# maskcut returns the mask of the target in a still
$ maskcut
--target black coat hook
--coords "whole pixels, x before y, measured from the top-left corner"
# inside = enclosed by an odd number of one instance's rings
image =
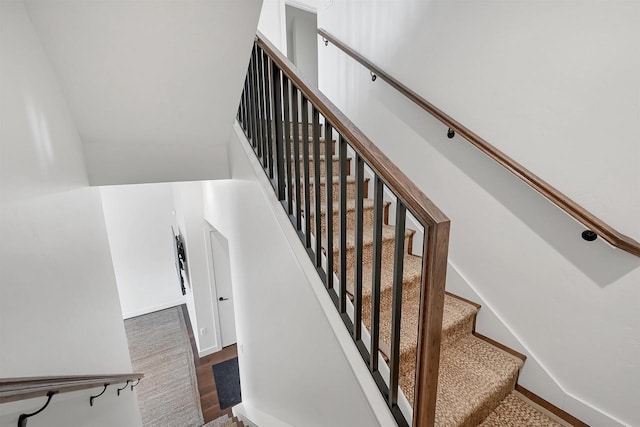
[[[111,383],[106,383],[105,382],[103,391],[97,395],[93,396],[90,396],[90,406],[93,406],[93,401],[97,398],[104,394],[107,389],[107,388],[110,384]]]
[[[54,395],[58,393],[57,391],[50,391],[46,394],[48,398],[45,404],[38,411],[28,414],[22,414],[19,416],[18,423],[18,427],[26,427],[27,425],[27,419],[40,413],[48,406],[53,396]]]
[[[141,379],[139,378],[135,383],[131,385],[131,391],[133,391],[133,388],[139,384]]]
[[[123,388],[118,388],[117,391],[117,395],[119,396],[121,391],[125,390],[131,381],[129,380],[127,380],[126,383]]]

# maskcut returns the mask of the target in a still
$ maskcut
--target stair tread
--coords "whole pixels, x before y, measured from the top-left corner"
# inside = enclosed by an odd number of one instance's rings
[[[331,156],[333,161],[339,161],[339,155],[333,155]],[[326,156],[324,155],[326,154],[320,154],[319,159],[319,160],[324,161]],[[301,153],[299,156],[299,160],[301,161],[305,158],[304,157]],[[313,161],[312,153],[310,153],[310,161]],[[292,160],[295,159],[295,155],[296,154],[292,153]],[[348,157],[347,160],[351,160],[351,157]]]
[[[382,225],[382,241],[387,242],[395,239],[395,227],[388,225]],[[363,246],[373,245],[373,229],[363,229]],[[347,232],[346,246],[347,250],[355,248],[355,233],[351,232],[352,233]],[[334,253],[338,253],[340,248],[335,243],[339,235],[339,230],[334,230]],[[412,236],[417,232],[414,230],[406,228],[404,234],[406,239]]]
[[[523,361],[469,334],[453,345],[443,347],[441,351],[436,412],[436,425],[440,427],[476,425],[489,413],[494,410],[513,389],[518,372],[522,366]],[[413,402],[414,367],[410,369],[401,369],[400,384],[408,399]]]
[[[350,184],[355,183],[356,179],[354,178],[356,177],[348,176],[346,178],[347,183]],[[332,182],[335,186],[339,184],[339,177],[337,176],[333,176],[332,178]],[[320,178],[319,176],[320,185],[325,185],[326,183],[326,178],[325,176],[321,176]],[[311,176],[310,183],[313,187],[315,179],[315,178]],[[367,177],[364,178],[364,183],[366,184],[370,179]],[[367,199],[362,199],[365,200],[369,200]]]
[[[519,393],[514,391],[502,401],[498,407],[479,425],[482,427],[522,426],[533,427],[561,427],[567,424],[558,422],[552,418],[524,400]]]

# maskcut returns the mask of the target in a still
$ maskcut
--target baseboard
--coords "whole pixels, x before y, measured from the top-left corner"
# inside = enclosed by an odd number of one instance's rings
[[[159,311],[173,307],[179,306],[186,303],[184,297],[173,301],[151,306],[136,310],[127,312],[123,312],[122,316],[124,320],[131,318]]]
[[[232,408],[232,413],[248,427],[294,427],[278,419],[257,409],[247,402],[242,402]]]
[[[525,358],[526,362],[520,373],[518,380],[519,387],[530,393],[545,404],[540,405],[549,409],[546,405],[552,406],[578,420],[577,426],[591,425],[601,427],[625,427],[625,423],[618,420],[613,416],[592,405],[585,402],[570,394],[557,380],[529,349],[523,341],[492,308],[491,304],[485,299],[481,295],[465,276],[449,261],[447,277],[447,291],[452,292],[463,299],[473,301],[475,306],[481,305],[481,310],[477,316],[482,316],[482,322],[478,324],[482,332],[475,335],[490,336],[496,339],[499,347],[505,347]],[[564,419],[571,423],[568,419]]]
[[[212,346],[214,347],[211,347],[204,349],[198,351],[198,356],[201,358],[209,355],[221,350],[222,349],[217,346]]]

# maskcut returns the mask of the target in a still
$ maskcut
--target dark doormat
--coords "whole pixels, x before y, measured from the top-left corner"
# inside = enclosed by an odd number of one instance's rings
[[[220,408],[223,409],[242,403],[238,363],[238,359],[236,356],[235,358],[216,364],[212,366]]]

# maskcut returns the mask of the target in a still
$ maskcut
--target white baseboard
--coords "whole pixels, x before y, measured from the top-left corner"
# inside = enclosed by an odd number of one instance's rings
[[[186,302],[184,298],[181,298],[176,300],[156,305],[146,307],[132,311],[127,312],[123,312],[122,316],[124,320],[131,318],[143,315],[173,307],[182,305]]]
[[[213,346],[213,347],[206,348],[198,351],[198,356],[201,358],[210,355],[222,349],[217,346]]]
[[[247,402],[242,402],[232,408],[232,414],[242,421],[246,426],[251,427],[294,427],[272,416],[257,409]]]

